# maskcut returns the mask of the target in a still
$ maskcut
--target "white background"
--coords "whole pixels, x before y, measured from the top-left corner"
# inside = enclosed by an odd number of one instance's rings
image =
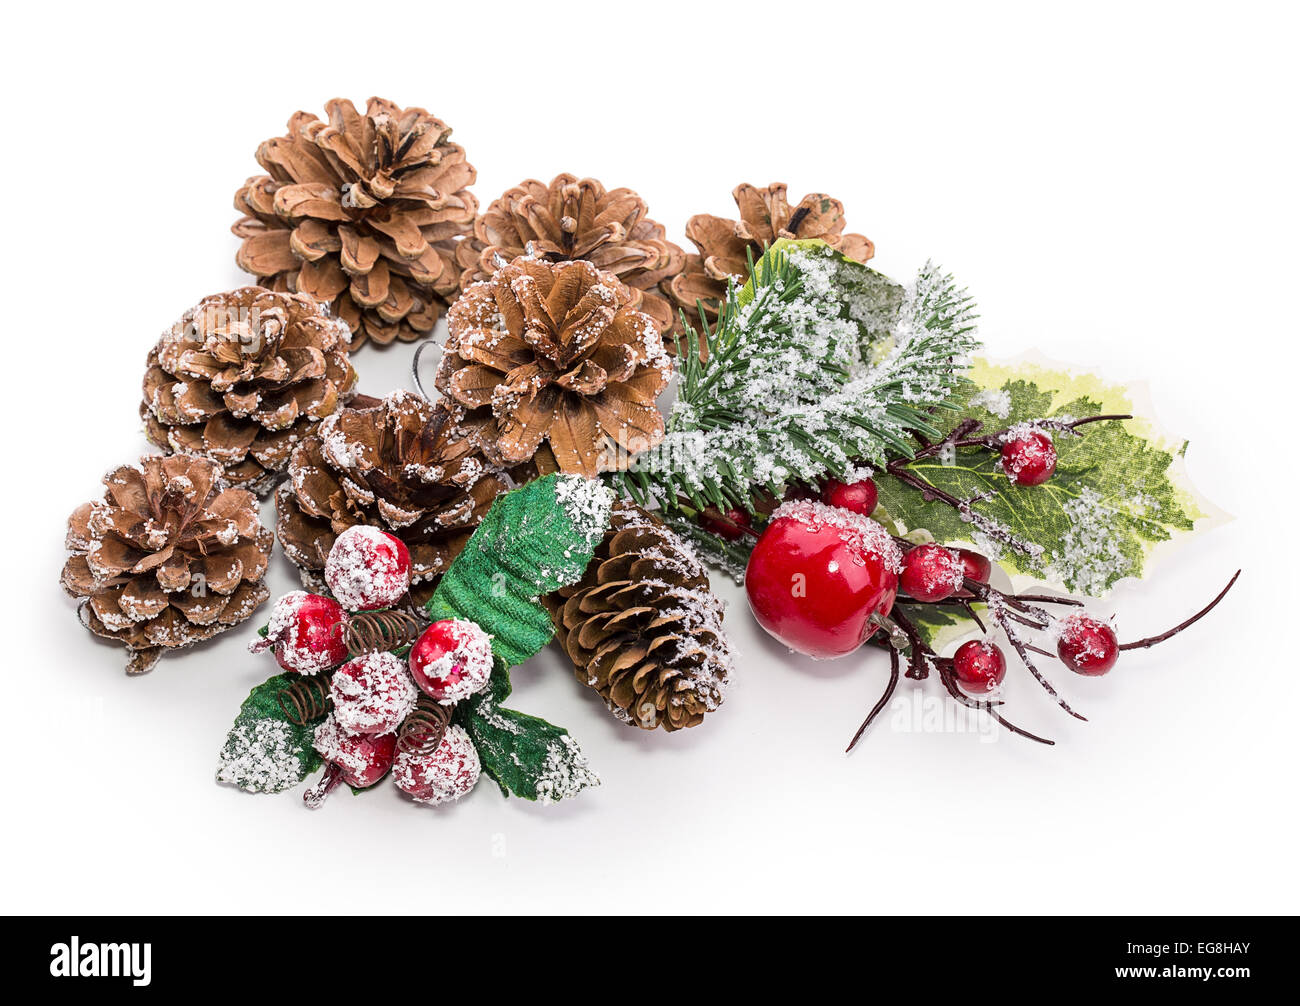
[[[1220,912],[1297,910],[1296,716],[1294,398],[1297,257],[1295,15],[1286,5],[988,5],[803,3],[791,4],[222,4],[219,17],[199,7],[21,5],[7,14],[4,274],[6,278],[5,650],[0,891],[4,910],[57,912],[490,911]],[[98,493],[101,474],[145,449],[136,413],[144,356],[161,329],[200,296],[235,285],[232,192],[256,167],[252,153],[297,109],[374,94],[426,107],[450,123],[477,168],[482,203],[524,178],[570,171],[639,190],[676,240],[692,212],[729,213],[735,183],[787,180],[793,195],[825,190],[847,203],[850,226],[876,241],[878,267],[901,278],[934,256],[977,294],[989,351],[1002,358],[1033,349],[1122,381],[1146,381],[1162,426],[1191,440],[1189,471],[1202,492],[1234,517],[1104,603],[1129,638],[1162,629],[1205,602],[1239,565],[1247,571],[1214,620],[1094,681],[1054,675],[1092,722],[1070,721],[1020,672],[1009,689],[1013,716],[1059,745],[877,728],[851,757],[841,749],[886,678],[877,653],[820,665],[788,657],[756,629],[737,590],[723,584],[740,672],[726,705],[698,730],[650,736],[616,724],[549,650],[516,672],[516,706],[569,727],[604,777],[604,785],[559,808],[503,800],[486,780],[461,804],[438,812],[406,803],[390,785],[307,812],[296,795],[254,797],[213,784],[214,757],[243,696],[273,668],[243,650],[256,622],[127,680],[121,650],[90,639],[57,586],[65,514]],[[404,386],[411,348],[400,345],[354,358],[368,393]],[[269,579],[274,595],[295,585],[278,549]]]

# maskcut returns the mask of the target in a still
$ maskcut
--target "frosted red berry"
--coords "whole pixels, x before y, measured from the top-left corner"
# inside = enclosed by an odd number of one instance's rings
[[[394,781],[398,788],[418,802],[436,804],[453,801],[467,794],[477,782],[481,769],[480,761],[476,747],[467,732],[460,726],[452,725],[447,728],[438,747],[432,753],[424,754],[417,751],[399,751],[393,765]]]
[[[791,501],[779,507],[753,549],[746,571],[745,586],[750,608],[761,627],[790,648],[816,658],[833,658],[853,652],[877,629],[871,615],[887,615],[892,608],[898,587],[899,550],[883,527],[863,516],[814,501]]]
[[[955,552],[935,544],[923,544],[911,548],[903,555],[900,585],[902,591],[916,600],[924,602],[934,602],[946,599],[961,589],[965,568],[962,560]]]
[[[1116,634],[1109,624],[1087,615],[1077,614],[1065,618],[1060,625],[1057,646],[1058,657],[1072,670],[1085,676],[1099,676],[1108,672],[1116,664],[1119,653],[1119,646]]]
[[[280,666],[287,671],[304,674],[316,674],[335,666],[347,659],[348,654],[344,639],[347,613],[334,599],[302,591],[294,591],[280,597],[273,608],[268,623],[266,636],[253,642],[249,647],[252,652],[261,652],[270,648]]]
[[[379,781],[392,767],[396,749],[396,735],[392,733],[374,736],[352,734],[342,728],[334,716],[330,716],[315,729],[314,746],[325,760],[341,769],[343,781],[356,788],[365,788]]]
[[[1036,486],[1048,481],[1056,471],[1057,453],[1051,438],[1040,432],[1030,432],[1006,441],[1003,445],[1001,453],[1002,469],[1013,483],[1026,486]]]
[[[408,660],[410,672],[419,688],[439,702],[455,702],[481,691],[490,679],[493,663],[490,637],[475,623],[467,620],[445,619],[434,623],[427,627],[411,649]]]
[[[1005,656],[997,645],[984,640],[971,640],[959,646],[953,656],[953,671],[963,690],[977,695],[995,691],[1005,678],[1006,670]]]
[[[829,480],[822,487],[821,500],[828,505],[842,508],[868,517],[876,508],[878,497],[878,490],[874,481],[868,478],[848,484],[838,480]]]
[[[700,523],[703,528],[729,541],[734,541],[745,535],[752,526],[752,518],[748,512],[738,509],[729,509],[723,515],[713,508],[708,508],[701,518]]]
[[[396,603],[410,588],[411,562],[407,547],[400,539],[369,525],[355,525],[339,535],[330,551],[323,574],[334,597],[349,611],[370,610],[388,607]]]
[[[957,549],[956,552],[962,563],[965,577],[980,583],[988,583],[991,572],[991,562],[985,555],[966,549]]]
[[[342,728],[350,733],[376,735],[395,731],[414,707],[418,694],[404,661],[389,652],[370,652],[345,664],[334,673],[330,686],[330,694],[334,707],[334,717]]]

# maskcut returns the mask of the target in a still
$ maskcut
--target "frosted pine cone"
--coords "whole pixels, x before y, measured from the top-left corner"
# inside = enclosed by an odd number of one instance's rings
[[[468,411],[463,422],[489,458],[505,466],[532,461],[547,442],[545,467],[592,477],[625,465],[629,457],[661,442],[666,425],[656,403],[673,370],[653,318],[632,308],[627,288],[613,276],[584,261],[554,263],[523,256],[497,272],[489,282],[472,285],[449,312],[447,346],[439,368],[436,387]]]
[[[530,178],[501,195],[475,222],[474,237],[463,242],[456,253],[462,269],[461,288],[466,289],[475,282],[489,279],[500,265],[526,253],[553,262],[582,259],[618,277],[631,290],[630,306],[651,316],[662,333],[671,327],[675,312],[668,298],[657,288],[661,282],[676,275],[685,263],[685,251],[667,239],[664,227],[647,216],[647,204],[638,194],[627,188],[608,190],[598,181],[561,173],[548,184]]]
[[[308,439],[294,451],[289,464],[289,478],[276,494],[277,534],[287,556],[299,567],[308,586],[319,588],[331,548],[340,533],[357,524],[373,525],[403,540],[411,554],[413,594],[418,602],[427,598],[438,578],[461,549],[498,494],[511,487],[511,476],[489,464],[474,444],[457,434],[458,412],[406,392],[396,392],[382,400],[358,396],[353,405],[322,423],[317,436]],[[522,480],[529,473],[515,471]]]
[[[283,476],[291,449],[314,431],[320,420],[338,409],[351,395],[357,378],[348,360],[346,327],[310,297],[276,293],[253,286],[207,297],[167,330],[148,357],[141,410],[149,439],[164,450],[207,456],[222,465],[224,480],[263,496]]]
[[[793,208],[787,201],[787,185],[777,182],[762,189],[746,183],[736,187],[732,194],[739,210],[739,221],[703,214],[692,216],[685,231],[699,253],[688,255],[683,271],[663,283],[673,300],[693,318],[697,312],[697,301],[703,302],[706,318],[716,319],[728,277],[744,282],[747,275],[747,251],[757,261],[765,249],[779,238],[820,239],[853,259],[864,262],[874,255],[874,244],[863,235],[843,233],[846,224],[843,203],[822,193],[809,193]]]
[[[457,292],[460,272],[455,263],[456,241],[470,232],[479,205],[467,188],[476,178],[461,146],[450,142],[450,128],[421,108],[403,109],[383,99],[371,98],[363,115],[346,99],[327,102],[328,123],[300,110],[289,120],[287,134],[262,143],[256,157],[268,174],[250,178],[235,196],[235,207],[246,215],[231,228],[243,240],[236,262],[272,289],[305,292],[324,302],[350,326],[353,350],[369,339],[380,344],[424,338]]]
[[[543,598],[557,630],[556,640],[573,662],[578,679],[597,691],[618,719],[646,730],[661,727],[669,731],[695,726],[722,703],[732,669],[732,655],[722,628],[722,602],[710,592],[707,573],[685,544],[654,515],[626,502],[616,504],[611,523],[582,580]]]
[[[71,553],[63,568],[61,582],[68,594],[83,599],[82,618],[93,633],[123,643],[131,654],[126,670],[134,675],[151,669],[164,652],[207,639],[247,619],[269,594],[263,580],[274,536],[259,522],[256,498],[248,490],[221,487],[222,468],[210,460],[188,455],[145,457],[138,466],[123,466],[106,475],[104,500],[81,505],[69,518],[66,544]]]

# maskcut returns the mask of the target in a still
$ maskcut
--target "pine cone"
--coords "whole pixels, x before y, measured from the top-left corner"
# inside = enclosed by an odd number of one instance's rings
[[[69,517],[66,547],[72,552],[62,571],[61,584],[69,594],[82,600],[82,620],[93,633],[122,642],[129,650],[128,674],[150,671],[164,651],[180,648],[216,635],[248,618],[269,594],[263,581],[274,536],[259,521],[256,497],[244,489],[222,487],[222,467],[210,460],[190,455],[144,457],[138,466],[123,466],[105,476],[106,492],[103,501],[83,504]]]
[[[615,505],[612,522],[582,581],[543,598],[557,630],[557,640],[575,665],[576,677],[598,691],[618,720],[647,729],[661,727],[669,731],[694,726],[722,703],[732,669],[732,655],[722,628],[723,603],[710,591],[706,570],[680,539],[655,516],[628,502]]]
[[[460,282],[463,291],[476,282],[489,279],[501,265],[527,253],[553,262],[582,259],[616,275],[632,292],[630,306],[652,316],[661,333],[670,329],[676,312],[667,298],[657,289],[661,282],[679,273],[685,262],[685,251],[667,239],[664,227],[646,216],[647,204],[636,192],[625,188],[608,190],[598,181],[561,173],[549,185],[531,178],[504,193],[474,223],[474,237],[461,243],[456,256],[463,270]]]
[[[691,318],[697,314],[697,300],[702,301],[707,318],[716,319],[729,276],[744,282],[747,275],[747,249],[757,261],[765,248],[780,238],[821,239],[848,256],[864,263],[874,255],[874,243],[860,234],[843,234],[845,223],[843,203],[822,193],[809,193],[792,209],[786,199],[787,185],[775,182],[763,190],[746,183],[736,187],[732,194],[740,213],[739,221],[703,214],[691,217],[685,231],[699,253],[688,255],[683,271],[663,284],[674,300]]]
[[[627,456],[654,446],[663,439],[664,421],[655,401],[671,376],[672,364],[653,319],[631,308],[627,288],[613,276],[584,261],[554,263],[523,256],[497,272],[489,282],[472,285],[448,313],[448,339],[437,377],[437,388],[468,410],[463,423],[489,457],[503,466],[531,461],[545,438],[559,470],[591,476],[626,465]]]
[[[280,294],[253,286],[207,297],[166,331],[148,357],[140,410],[149,440],[165,451],[198,454],[222,464],[224,481],[263,496],[282,478],[292,448],[316,429],[321,419],[337,410],[351,395],[357,379],[348,359],[346,326],[329,316],[326,308],[305,295]]]
[[[458,290],[455,244],[472,226],[479,204],[467,189],[477,174],[460,146],[449,142],[450,128],[421,108],[403,109],[383,99],[371,98],[362,116],[347,99],[327,102],[328,124],[301,110],[289,120],[287,135],[263,142],[255,156],[268,175],[250,178],[235,196],[235,208],[246,214],[231,229],[243,240],[236,263],[272,289],[305,292],[328,304],[353,332],[352,350],[369,339],[380,344],[424,338]]]
[[[289,466],[289,478],[276,494],[277,534],[286,555],[299,567],[306,585],[320,590],[325,562],[338,534],[355,524],[373,525],[405,541],[412,558],[413,595],[419,604],[427,599],[442,572],[463,546],[498,494],[509,488],[513,476],[490,466],[471,442],[456,434],[457,411],[442,405],[432,405],[413,393],[398,391],[382,400],[359,396],[352,406],[323,421],[317,434],[294,449]]]

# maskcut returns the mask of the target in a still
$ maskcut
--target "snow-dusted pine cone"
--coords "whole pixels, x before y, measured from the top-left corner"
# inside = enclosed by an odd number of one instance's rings
[[[121,642],[129,650],[128,674],[150,671],[164,652],[207,639],[247,619],[269,594],[263,581],[274,535],[259,522],[256,497],[245,489],[221,488],[222,467],[206,458],[182,455],[144,457],[137,466],[123,466],[106,475],[104,500],[83,504],[69,517],[66,544],[70,552],[60,580],[67,593],[82,600],[82,620],[93,633]]]
[[[321,419],[337,410],[351,395],[357,379],[348,359],[348,332],[344,323],[330,317],[325,307],[306,296],[277,293],[258,287],[245,287],[205,298],[166,331],[149,355],[140,410],[149,439],[164,450],[202,455],[221,464],[226,482],[264,496],[283,476],[293,447],[312,434]]]
[[[661,727],[669,731],[694,726],[722,703],[733,665],[729,644],[722,630],[723,603],[710,590],[706,570],[685,544],[654,515],[630,503],[616,503],[610,526],[581,581],[543,598],[557,630],[557,641],[573,662],[577,678],[598,692],[618,719],[646,730]]]
[[[406,543],[412,559],[413,595],[419,602],[428,597],[438,578],[463,546],[498,494],[511,487],[511,476],[492,466],[472,443],[455,433],[459,411],[429,403],[413,393],[398,391],[381,400],[360,396],[348,407],[322,423],[317,436],[308,438],[294,451],[289,464],[289,477],[276,494],[277,534],[287,557],[299,567],[308,586],[319,589],[327,557],[338,535],[355,524],[375,525]],[[513,474],[523,480],[528,473],[516,470]]]
[[[582,259],[618,277],[632,291],[631,307],[650,315],[662,333],[671,327],[675,311],[658,284],[676,275],[685,263],[685,251],[667,239],[664,227],[647,216],[647,203],[635,192],[626,188],[607,190],[599,181],[562,173],[548,184],[534,179],[525,180],[491,203],[475,223],[474,236],[461,243],[457,250],[462,289],[491,277],[499,266],[527,253],[553,262]]]
[[[235,196],[235,207],[245,215],[231,229],[243,240],[236,262],[272,289],[306,292],[329,305],[350,326],[353,350],[369,339],[380,344],[424,338],[458,291],[460,271],[455,262],[457,240],[470,232],[479,205],[467,188],[476,178],[461,146],[450,142],[450,128],[421,108],[402,108],[384,99],[371,98],[362,114],[348,100],[334,99],[326,104],[327,122],[300,110],[289,120],[286,135],[263,142],[255,156],[268,174],[250,178]]]

